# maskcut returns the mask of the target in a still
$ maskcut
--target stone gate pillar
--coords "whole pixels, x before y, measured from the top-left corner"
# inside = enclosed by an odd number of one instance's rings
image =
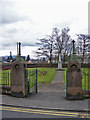
[[[26,64],[24,62],[23,58],[20,56],[19,56],[15,59],[17,60],[12,63],[11,74],[11,92],[12,96],[21,97],[25,97],[26,93],[26,85],[25,87],[26,80],[25,76]]]
[[[69,99],[82,99],[82,76],[81,69],[81,65],[78,60],[75,52],[74,41],[73,42],[73,54],[69,62],[68,61],[68,66],[66,78],[67,79],[66,88],[66,98]]]
[[[12,63],[11,72],[11,92],[12,96],[21,97],[25,97],[27,93],[26,92],[27,88],[26,87],[26,82],[27,78],[26,71],[26,65],[23,58],[21,56],[21,46],[20,48],[21,43],[20,42],[16,45],[20,44],[19,45],[19,50],[18,47],[17,45],[17,49],[18,50],[20,51],[17,51],[17,57],[15,61]]]

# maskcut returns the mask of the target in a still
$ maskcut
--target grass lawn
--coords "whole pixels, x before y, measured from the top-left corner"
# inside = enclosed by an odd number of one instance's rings
[[[90,89],[90,68],[82,68],[82,87],[85,91],[85,89]]]
[[[82,70],[82,89],[86,90],[85,89],[90,89],[90,68],[83,68],[81,69]],[[66,83],[66,71],[63,72],[63,76],[64,76],[64,81]],[[66,70],[67,68],[65,68]],[[88,76],[89,73],[89,76]],[[84,74],[84,73],[86,73]],[[85,75],[86,74],[86,75]]]
[[[37,82],[40,83],[50,83],[53,79],[56,73],[55,69],[57,68],[37,68],[38,74]],[[28,68],[28,70],[37,69],[35,68]]]

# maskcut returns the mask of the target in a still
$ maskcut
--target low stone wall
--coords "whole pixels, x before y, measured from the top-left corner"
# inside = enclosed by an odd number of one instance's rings
[[[31,68],[44,67],[58,67],[58,64],[27,64],[27,68]]]

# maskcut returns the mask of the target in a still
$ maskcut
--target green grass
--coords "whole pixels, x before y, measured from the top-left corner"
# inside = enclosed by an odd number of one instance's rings
[[[85,90],[90,89],[90,68],[82,68],[82,87],[84,90],[87,89]]]
[[[90,89],[90,68],[83,68],[81,69],[82,70],[82,89],[86,90],[86,89]],[[63,76],[64,76],[64,81],[66,83],[66,71],[63,72]],[[67,68],[64,68],[64,69],[67,69]],[[89,76],[88,76],[89,73]],[[86,73],[84,74],[84,73]],[[85,75],[86,74],[86,75]]]
[[[41,83],[50,83],[53,79],[56,73],[55,68],[37,68],[38,73],[38,78],[37,79],[38,81],[36,82]],[[39,74],[44,72],[46,72],[46,74],[45,75],[41,75]],[[36,68],[28,68],[29,70],[36,69]],[[42,71],[42,72],[41,73],[41,71]]]
[[[46,71],[47,73],[47,74],[43,76],[38,76],[38,83],[50,83],[53,79],[56,73],[55,68],[40,68],[37,70]]]

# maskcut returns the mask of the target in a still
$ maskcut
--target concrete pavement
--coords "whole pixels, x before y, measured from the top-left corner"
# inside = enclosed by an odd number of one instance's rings
[[[2,101],[0,101],[0,104],[2,104],[14,106],[28,107],[33,108],[49,109],[62,110],[67,110],[71,111],[69,110],[76,111],[90,111],[89,105],[90,103],[90,99],[78,100],[66,100],[65,98],[66,94],[65,85],[63,78],[63,72],[61,71],[57,71],[57,72],[52,82],[53,83],[48,84],[42,83],[44,84],[39,84],[38,87],[38,93],[33,95],[30,94],[28,97],[24,98],[18,98],[7,95],[0,95],[0,98],[2,98]]]

